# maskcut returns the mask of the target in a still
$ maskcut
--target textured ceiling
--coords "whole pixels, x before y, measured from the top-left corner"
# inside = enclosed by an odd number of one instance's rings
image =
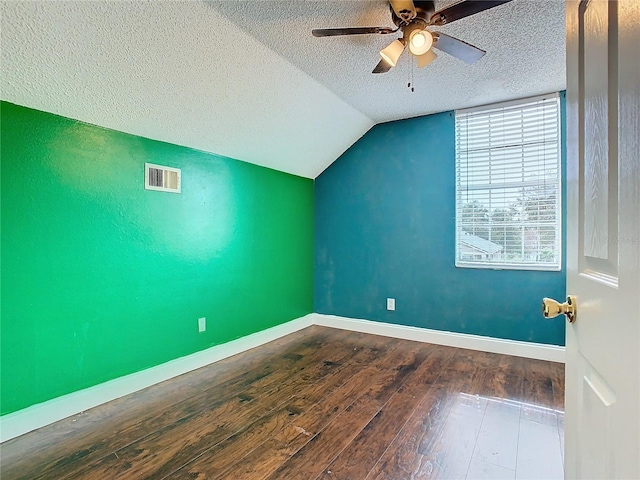
[[[211,5],[232,22],[319,82],[377,123],[561,90],[565,88],[565,53],[564,0],[516,0],[442,27],[432,28],[482,48],[488,52],[478,63],[470,65],[439,51],[437,60],[423,69],[412,68],[411,57],[405,53],[396,68],[385,74],[372,75],[371,71],[380,59],[378,52],[400,35],[365,35],[317,38],[309,34],[312,28],[364,26],[393,26],[387,1],[268,1],[243,1],[215,2]],[[437,11],[457,1],[435,1]],[[414,93],[406,87],[413,74]]]
[[[471,66],[440,52],[437,60],[424,69],[411,68],[407,54],[395,69],[386,74],[374,75],[370,73],[379,59],[378,52],[397,35],[377,35],[319,38],[310,35],[311,28],[359,26],[392,26],[386,1],[251,1],[125,2],[115,1],[66,2],[48,1],[2,2],[2,79],[0,94],[4,100],[129,133],[208,151],[313,179],[376,123],[565,89],[564,0],[517,0],[437,29],[487,50],[487,56]],[[437,9],[453,2],[436,2]],[[412,77],[414,93],[406,87]]]

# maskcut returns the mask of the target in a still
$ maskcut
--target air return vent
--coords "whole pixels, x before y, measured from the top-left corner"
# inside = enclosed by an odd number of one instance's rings
[[[181,192],[181,170],[176,168],[145,163],[145,189],[152,190],[179,193]]]

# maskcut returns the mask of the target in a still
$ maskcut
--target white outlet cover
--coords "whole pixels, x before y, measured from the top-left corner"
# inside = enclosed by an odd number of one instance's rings
[[[200,333],[206,331],[206,317],[203,317],[198,319],[198,332]]]
[[[396,310],[395,309],[395,299],[393,298],[387,298],[387,310],[392,311]]]

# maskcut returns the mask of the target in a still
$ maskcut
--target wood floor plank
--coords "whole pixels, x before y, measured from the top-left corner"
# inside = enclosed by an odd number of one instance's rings
[[[564,411],[565,389],[565,364],[553,363],[551,365],[552,370],[551,374],[553,391],[553,407],[558,410]]]
[[[308,402],[304,400],[304,406],[295,403],[301,400],[293,397],[292,402],[296,407],[295,411],[287,405],[272,411],[247,427],[237,432],[205,451],[199,456],[195,457],[192,461],[168,474],[163,478],[180,479],[207,478],[217,478],[240,458],[245,457],[268,438],[276,434],[294,421],[297,416],[304,414],[308,406]]]
[[[335,340],[335,335],[332,331],[315,332],[306,338],[303,334],[289,338],[288,342],[279,343],[281,348],[287,346],[267,363],[264,356],[251,353],[248,360],[235,365],[230,361],[203,368],[95,408],[90,411],[59,422],[39,430],[37,434],[17,438],[2,444],[3,475],[20,479],[20,472],[28,468],[38,467],[38,475],[29,478],[47,478],[53,470],[60,479],[67,472],[74,472],[73,465],[83,465],[93,459],[107,455],[141,438],[150,432],[178,420],[185,410],[197,411],[202,405],[211,404],[211,392],[224,392],[231,397],[244,390],[247,386],[258,380],[265,382],[267,377],[317,351],[320,345]],[[191,396],[179,387],[185,383],[198,385],[199,391]],[[91,445],[91,448],[81,448],[80,445]],[[165,391],[164,396],[154,393]],[[253,368],[247,370],[241,369],[248,366]]]
[[[455,349],[434,347],[429,351],[429,356],[419,368],[416,376],[402,386],[354,439],[325,469],[318,478],[324,480],[337,479],[350,480],[358,478],[363,480],[395,438],[439,376],[441,372],[451,360],[455,353]]]
[[[247,456],[248,461],[241,459],[222,474],[214,478],[221,478],[238,479],[242,478],[251,479],[265,478],[276,470],[288,459],[305,445],[337,417],[343,414],[353,407],[354,402],[363,396],[377,390],[375,386],[388,380],[392,374],[389,370],[388,365],[398,365],[407,360],[407,348],[415,348],[415,343],[404,342],[391,342],[392,346],[367,366],[350,377],[348,381],[324,397],[321,403],[317,403],[313,408],[296,419],[296,423],[289,426],[259,446]]]
[[[469,387],[469,391],[466,393],[475,394],[489,398],[496,397],[494,398],[508,399],[516,401],[523,401],[523,377],[516,375],[505,373],[505,371],[500,369],[483,369],[477,373],[483,378]]]
[[[558,365],[551,362],[540,360],[526,359],[530,361],[520,361],[524,364],[523,383],[523,401],[530,404],[543,408],[554,409],[556,402],[556,398],[554,397],[553,378]]]
[[[475,371],[467,371],[464,376],[452,374],[451,370],[444,371],[439,378],[422,400],[410,418],[371,471],[367,474],[366,479],[403,479],[436,478],[430,476],[435,466],[430,458],[437,449],[447,423],[448,416],[458,400],[461,393],[469,389],[470,382],[468,376],[477,373],[477,367]]]
[[[459,348],[456,353],[449,366],[449,368],[454,369],[460,373],[469,372],[474,372],[478,370],[478,368],[485,369],[490,369],[499,368],[503,356],[498,354],[492,353]]]
[[[487,404],[487,400],[480,397],[468,396],[461,394],[449,412],[438,440],[434,442],[428,451],[423,451],[424,463],[429,468],[414,477],[418,479],[435,478],[445,480],[457,480],[465,477],[471,460],[481,426]]]
[[[339,342],[320,351],[302,364],[297,364],[293,370],[283,370],[281,380],[276,384],[270,383],[270,389],[267,394],[263,394],[265,385],[258,380],[243,390],[242,394],[213,404],[195,415],[186,416],[115,452],[114,457],[106,457],[93,464],[85,466],[85,470],[90,469],[95,480],[127,477],[132,478],[160,478],[185,464],[211,447],[243,428],[245,424],[255,421],[281,405],[307,384],[315,382],[320,377],[328,374],[343,359],[352,355],[352,349]],[[305,374],[292,375],[296,370]]]
[[[2,445],[3,465],[2,474],[15,478],[44,479],[51,478],[52,472],[56,472],[57,478],[61,479],[84,469],[116,451],[188,416],[218,402],[232,399],[243,393],[251,386],[264,388],[278,383],[289,376],[291,368],[304,369],[307,364],[315,361],[317,355],[322,356],[319,346],[336,338],[334,332],[327,331],[313,334],[276,357],[269,363],[255,366],[252,370],[244,372],[237,370],[220,382],[208,382],[207,368],[193,372],[194,381],[205,379],[200,384],[200,392],[176,402],[171,396],[167,399],[153,397],[134,405],[129,410],[122,400],[113,402],[107,414],[98,418],[96,428],[83,428],[83,432],[71,437],[67,431],[57,442],[50,442],[36,453],[26,440],[19,438]],[[40,437],[57,438],[57,424],[46,428]],[[32,467],[38,474],[21,478],[19,473]],[[21,446],[29,455],[19,456]],[[169,383],[166,387],[168,393],[174,390]],[[136,399],[142,398],[142,394],[133,394]],[[90,449],[81,447],[90,444]]]
[[[65,419],[37,430],[37,435],[31,435],[27,443],[21,437],[2,443],[2,458],[8,463],[29,458],[29,465],[33,465],[39,455],[49,458],[52,448],[61,455],[65,455],[60,448],[60,444],[69,439],[86,443],[103,436],[105,428],[117,431],[119,426],[128,425],[132,420],[157,415],[156,409],[168,404],[176,403],[202,391],[204,386],[212,388],[241,375],[249,376],[257,369],[264,371],[266,364],[276,362],[281,358],[303,354],[300,350],[311,352],[324,343],[337,340],[337,336],[333,330],[312,327],[306,332],[296,332],[262,346],[220,361],[208,366],[171,379]],[[56,438],[56,444],[52,446],[51,438]]]
[[[553,408],[554,404],[553,389],[553,383],[552,378],[548,375],[534,374],[536,375],[526,376],[522,377],[523,402],[532,404],[543,407]]]
[[[247,426],[206,451],[191,463],[186,465],[178,471],[172,473],[168,478],[217,478],[234,464],[256,449],[256,447],[266,441],[280,425],[276,413],[270,414]],[[371,339],[370,347],[354,347],[355,352],[348,363],[335,368],[330,375],[318,379],[312,384],[296,392],[294,396],[317,408],[317,403],[331,397],[332,392],[338,390],[348,381],[353,382],[354,376],[353,368],[374,363],[379,360],[384,349],[384,340],[380,337]],[[300,427],[293,427],[298,434],[307,434],[305,430]],[[295,422],[298,416],[290,416],[288,423]],[[361,374],[362,370],[356,370],[363,377],[363,381],[371,377]],[[309,413],[301,411],[299,415],[304,416]],[[256,455],[251,455],[254,460]]]
[[[311,438],[307,444],[292,456],[268,478],[272,479],[285,478],[316,478],[335,457],[342,450],[358,435],[397,391],[407,382],[411,382],[426,374],[432,374],[425,362],[429,352],[417,345],[411,346],[401,364],[395,370],[391,370],[376,383],[371,385],[368,392],[362,396],[326,427]]]
[[[438,346],[323,327],[311,327],[263,346],[117,400],[0,445],[0,477],[4,480],[31,479],[148,479],[287,480],[464,478],[473,462],[476,446],[484,460],[495,451],[488,428],[500,424],[502,413],[511,415],[509,426],[523,418],[556,427],[563,438],[564,365],[551,362]]]

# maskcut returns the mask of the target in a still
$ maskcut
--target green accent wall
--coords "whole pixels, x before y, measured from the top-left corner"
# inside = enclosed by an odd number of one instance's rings
[[[314,181],[199,151],[113,131],[5,102],[1,102],[1,414],[5,414],[250,334],[304,315],[313,311]],[[182,168],[182,194],[144,190],[144,162]],[[207,317],[207,332],[198,333],[197,318]]]

